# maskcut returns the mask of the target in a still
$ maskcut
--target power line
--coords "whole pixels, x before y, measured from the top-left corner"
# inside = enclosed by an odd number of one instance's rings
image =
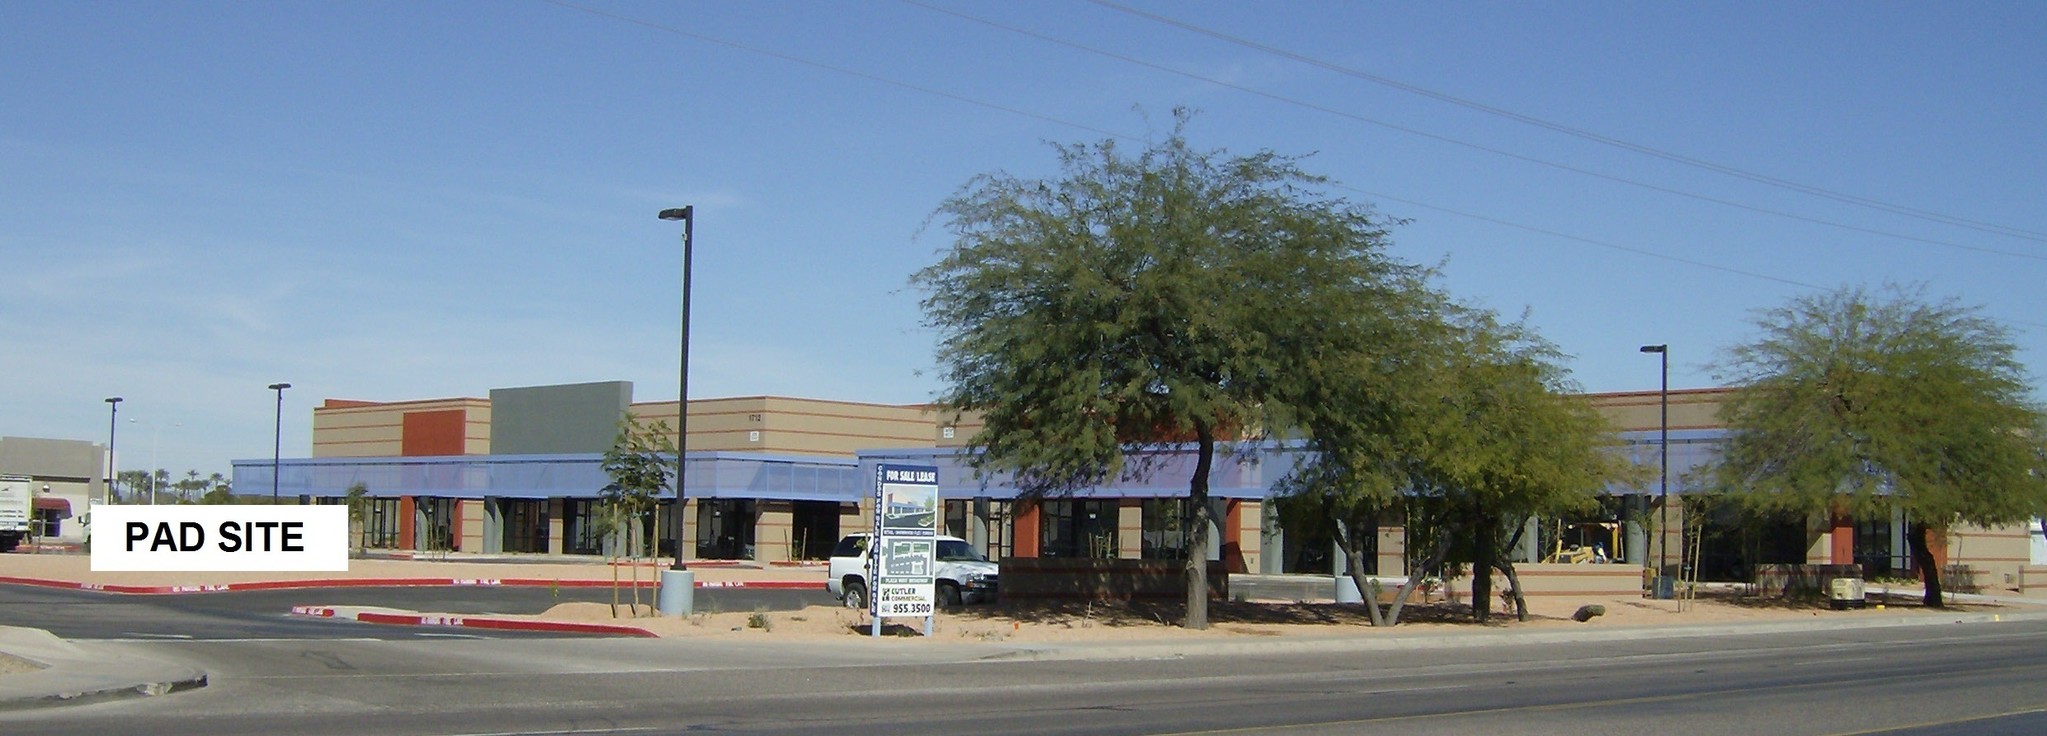
[[[1588,130],[1520,113],[1349,67],[1106,0],[1087,0],[1098,6],[1380,85],[1585,140],[1749,181],[1894,214],[2020,239],[2047,242],[2047,233],[1977,220],[1892,203],[1784,179],[1616,138]]]
[[[809,67],[922,93],[975,106],[1085,131],[1122,141],[1141,142],[1141,137],[1024,110],[784,53],[705,35],[653,22],[578,5],[564,0],[542,0],[552,5],[649,29]],[[1387,201],[1391,201],[1560,239],[1721,272],[1813,290],[1824,290],[1828,288],[1820,285],[1658,252],[1652,250],[1569,234],[1415,200],[1333,183],[1332,187]],[[2007,323],[2047,328],[2047,324],[2000,318]],[[1148,66],[1155,66],[1145,62],[1133,61]],[[1217,81],[1222,86],[1237,87]],[[1188,76],[1184,72],[1165,70]]]
[[[833,65],[767,49],[747,45],[645,20],[559,0],[541,0],[556,6],[643,27],[649,29],[827,71],[993,110],[1078,129],[1109,137],[1128,138],[1115,132],[968,97],[848,68]]]
[[[902,0],[906,4],[993,28],[1115,60],[1359,122],[1411,135],[1534,164],[1648,190],[1768,215],[1860,233],[1987,254],[2041,261],[2047,261],[2047,254],[2020,252],[1921,237],[1818,218],[1695,193],[1517,153],[1360,115],[1312,102],[1289,97],[1062,39],[914,0]]]

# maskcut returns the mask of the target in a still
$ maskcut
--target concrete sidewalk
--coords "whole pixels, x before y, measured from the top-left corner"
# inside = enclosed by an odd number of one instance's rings
[[[37,671],[0,676],[0,711],[124,697],[155,696],[206,685],[207,673],[190,666],[135,656],[110,643],[75,643],[61,639],[44,630],[0,625],[0,651],[45,666]]]
[[[1899,616],[1846,620],[1749,622],[1709,626],[1457,631],[1425,630],[1229,640],[1164,639],[1140,642],[1080,642],[1037,644],[949,644],[968,660],[999,661],[1174,659],[1195,656],[1253,656],[1292,652],[1359,652],[1688,638],[1962,624],[1990,624],[2047,621],[2047,611],[2016,613],[1970,613]],[[206,673],[191,667],[136,656],[113,642],[70,643],[39,629],[0,626],[0,651],[46,665],[44,670],[0,676],[0,710],[44,706],[112,698],[158,695],[206,685]],[[390,615],[392,622],[419,626],[418,614],[361,607],[304,607],[296,614],[361,619],[373,615]],[[870,641],[857,638],[822,644],[856,652],[874,652]],[[820,647],[819,641],[791,641],[788,647]]]
[[[1300,652],[1367,652],[1593,642],[1607,642],[1830,631],[1964,624],[1991,624],[2047,621],[2047,610],[2018,613],[1970,613],[1888,616],[1879,618],[1765,621],[1689,626],[1596,627],[1557,629],[1490,630],[1443,632],[1439,630],[1375,631],[1371,635],[1341,634],[1231,640],[1187,640],[1165,639],[1141,642],[1091,642],[1001,645],[1008,651],[983,658],[995,660],[1081,660],[1170,659],[1192,656],[1250,656]]]

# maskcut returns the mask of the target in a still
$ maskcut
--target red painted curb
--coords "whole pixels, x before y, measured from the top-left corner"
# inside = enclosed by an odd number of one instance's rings
[[[826,588],[826,584],[821,581],[741,581],[719,582],[698,582],[696,587],[700,589],[711,588],[745,588],[797,590],[821,590]]]
[[[658,588],[659,580],[617,581],[580,579],[562,580],[531,578],[357,578],[266,581],[193,585],[149,586],[117,584],[85,583],[73,581],[0,576],[0,584],[9,584],[138,595],[167,595],[237,591],[367,587],[544,587],[587,588],[618,587],[650,589]],[[697,588],[740,588],[813,590],[826,588],[822,581],[706,581],[695,584]]]
[[[328,618],[342,618],[375,624],[414,626],[445,626],[520,631],[622,635],[646,638],[659,638],[656,634],[643,628],[623,625],[524,620],[452,615],[367,612],[358,612],[351,616],[339,616],[334,607],[294,606],[291,613],[295,615]]]

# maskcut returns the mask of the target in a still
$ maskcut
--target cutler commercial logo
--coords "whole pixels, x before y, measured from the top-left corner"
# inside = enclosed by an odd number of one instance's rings
[[[91,570],[98,571],[346,571],[348,558],[348,520],[345,506],[245,506],[223,505],[193,506],[126,506],[100,505],[91,512]]]

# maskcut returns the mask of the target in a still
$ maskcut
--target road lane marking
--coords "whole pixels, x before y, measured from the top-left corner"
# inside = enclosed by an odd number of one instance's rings
[[[439,736],[572,736],[578,734],[600,734],[644,732],[664,730],[656,727],[614,727],[612,728],[543,730],[533,731],[479,732],[452,734],[443,734]]]

